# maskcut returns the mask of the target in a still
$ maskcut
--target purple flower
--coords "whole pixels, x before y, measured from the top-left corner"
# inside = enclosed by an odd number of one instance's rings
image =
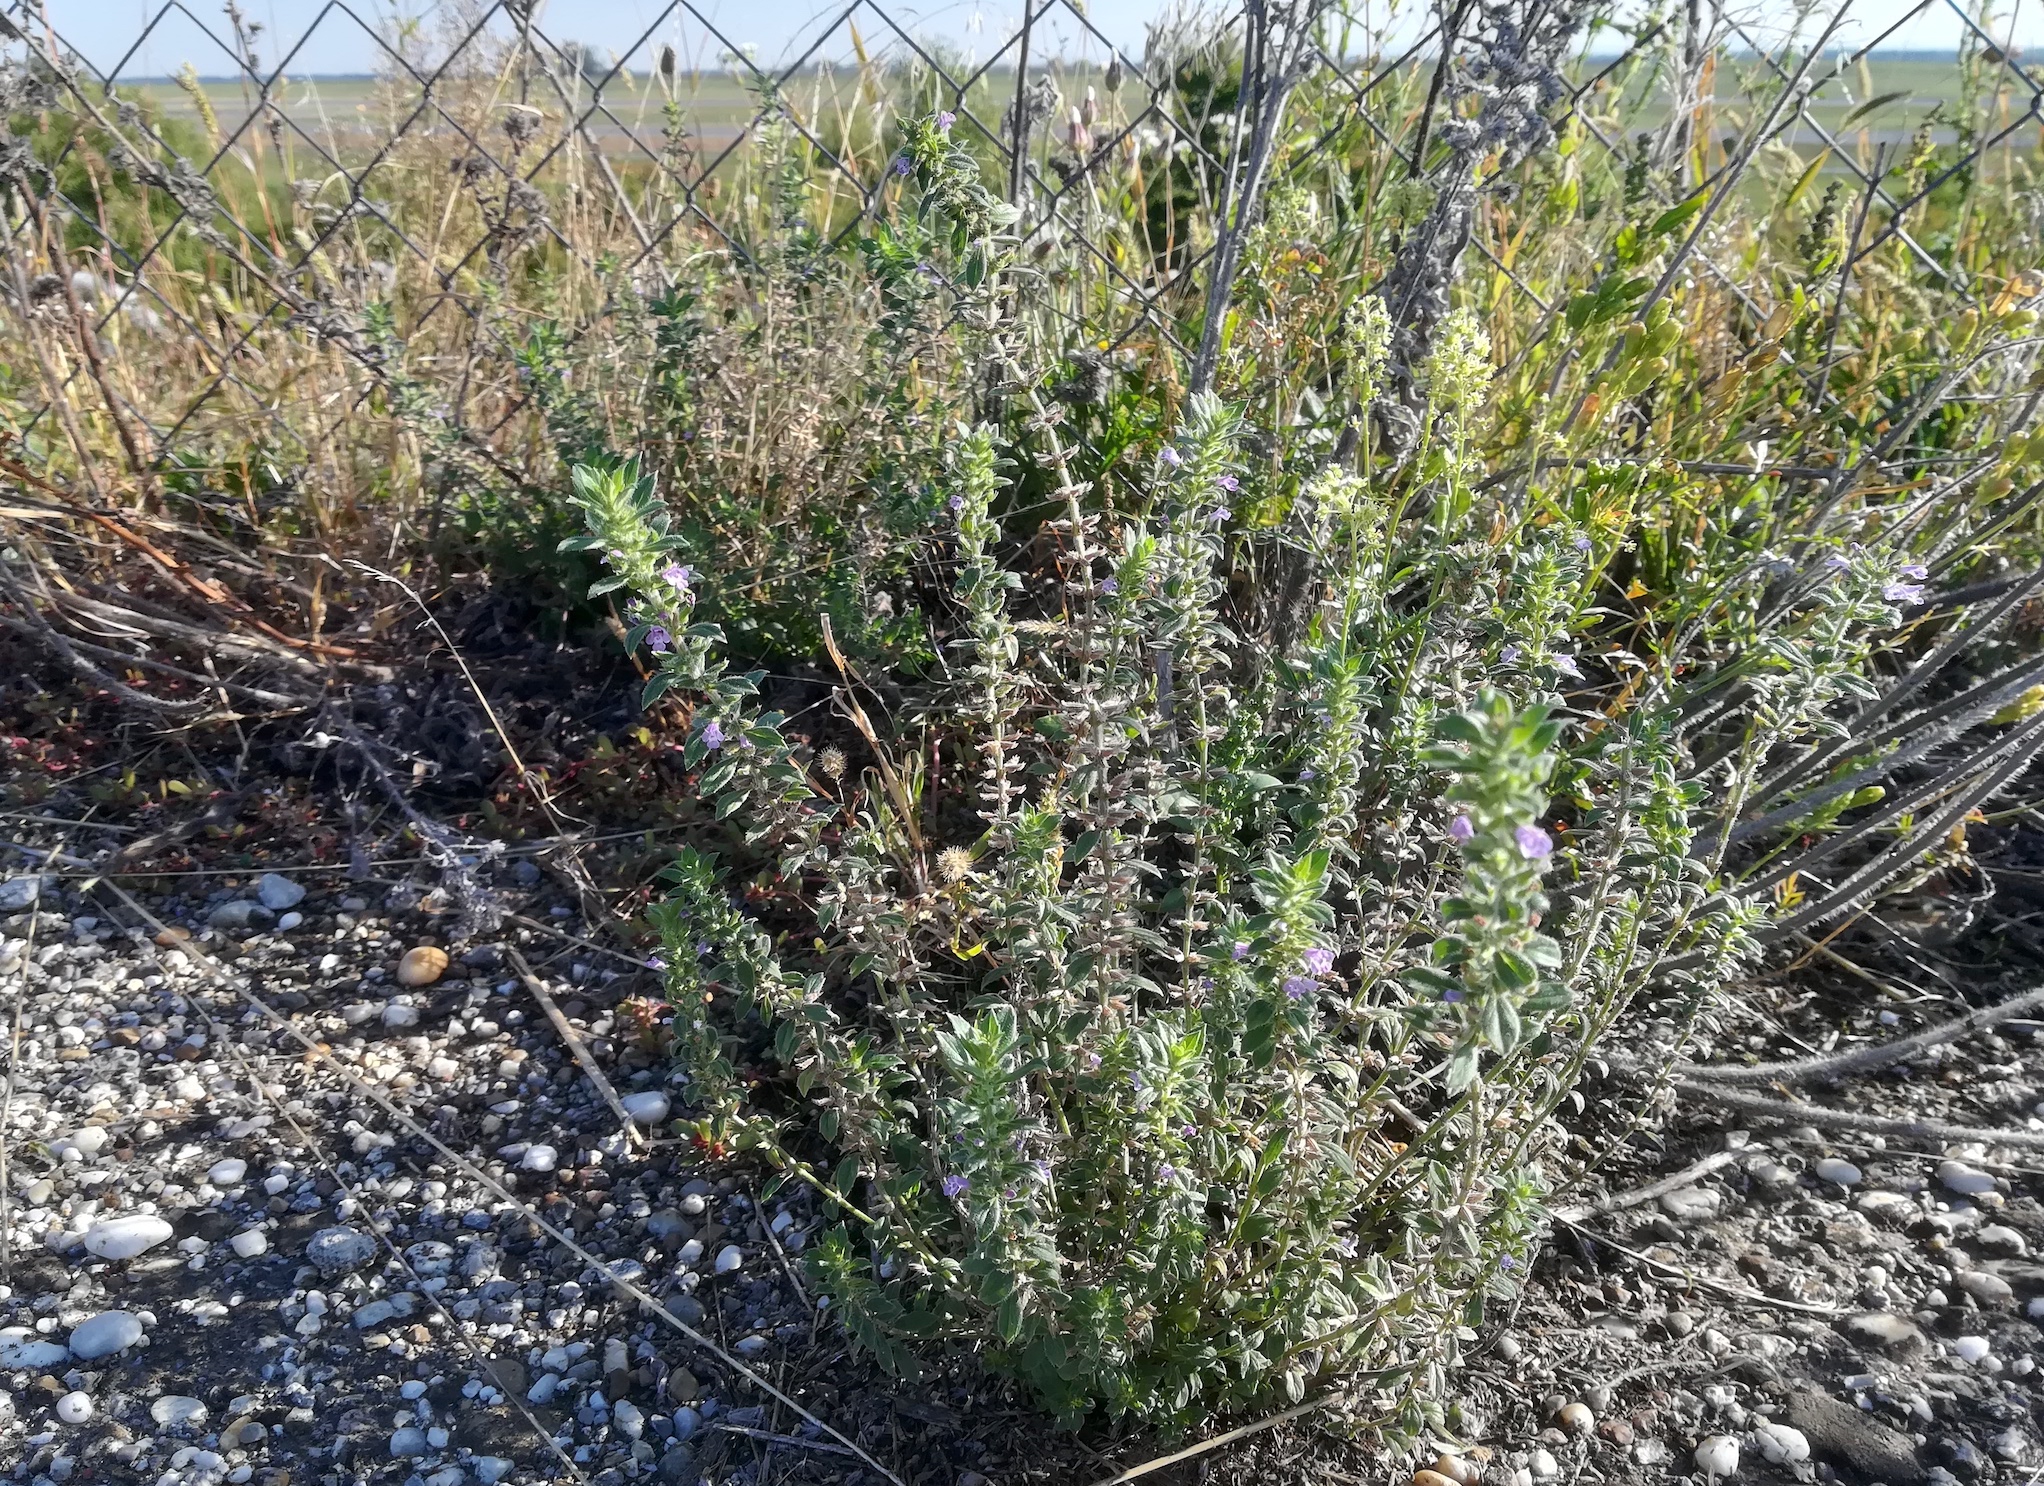
[[[1923,585],[1903,582],[1890,582],[1883,587],[1883,599],[1897,603],[1915,603],[1921,600],[1925,591]]]
[[[1179,468],[1183,463],[1183,458],[1174,446],[1165,446],[1159,453],[1160,462],[1171,468]]]
[[[1111,575],[1101,580],[1098,591],[1103,595],[1111,596],[1118,593],[1118,580]]]
[[[726,735],[719,722],[713,719],[703,727],[701,734],[701,739],[707,748],[714,751],[720,748],[726,740]]]
[[[671,563],[658,574],[662,579],[678,590],[686,592],[692,580],[693,572],[692,567]]]
[[[1843,554],[1833,552],[1824,559],[1824,566],[1829,570],[1835,572],[1844,572],[1849,570],[1851,566],[1850,560]]]
[[[1517,643],[1505,645],[1500,652],[1499,659],[1501,664],[1510,666],[1517,662],[1521,653],[1521,648]]]
[[[1518,1267],[1518,1262],[1514,1256],[1507,1254],[1500,1257],[1500,1268],[1507,1272],[1515,1271]]]
[[[1193,1124],[1188,1123],[1181,1126],[1178,1133],[1182,1139],[1189,1140],[1193,1139],[1197,1133],[1196,1128]]]
[[[1332,972],[1335,959],[1334,953],[1326,947],[1315,947],[1305,950],[1302,955],[1302,964],[1309,973],[1316,976],[1325,976]]]
[[[941,1185],[943,1195],[947,1198],[956,1199],[969,1188],[968,1179],[962,1175],[952,1174],[943,1178]]]
[[[914,170],[913,160],[904,152],[896,158],[893,168],[896,174],[900,176],[907,176]]]
[[[612,549],[605,553],[604,560],[606,564],[615,565],[626,561],[626,555],[622,550]]]
[[[1556,654],[1551,660],[1556,671],[1573,679],[1584,680],[1582,672],[1573,656],[1565,652]]]
[[[1170,1182],[1174,1180],[1177,1174],[1176,1168],[1166,1162],[1158,1167],[1158,1176],[1161,1181]]]
[[[1456,842],[1465,844],[1474,838],[1476,830],[1469,816],[1465,814],[1457,817],[1452,821],[1448,829],[1449,837]]]
[[[1515,829],[1514,837],[1523,855],[1530,860],[1542,860],[1551,855],[1553,848],[1552,838],[1544,829],[1532,824],[1522,824]]]
[[[1450,988],[1442,992],[1442,1000],[1447,1003],[1458,1003],[1464,999],[1463,993],[1460,989]]]
[[[1928,570],[1926,566],[1916,563],[1904,564],[1898,571],[1902,578],[1914,580],[1922,580],[1928,578]]]
[[[661,956],[649,956],[643,963],[647,969],[657,972],[664,971],[667,967],[667,962]]]
[[[1140,1091],[1145,1088],[1145,1082],[1140,1071],[1133,1071],[1127,1076],[1132,1090]]]
[[[1246,961],[1251,955],[1251,944],[1247,941],[1235,941],[1232,950],[1232,959],[1237,962]]]
[[[1574,549],[1580,553],[1587,553],[1591,551],[1592,543],[1589,537],[1585,535],[1578,535],[1574,540]]]
[[[1308,767],[1300,770],[1298,777],[1301,782],[1309,782],[1317,778],[1317,771],[1312,768]]]
[[[952,128],[956,121],[956,113],[946,110],[937,113],[934,120],[935,128],[940,132],[945,132]]]
[[[966,504],[963,496],[959,494],[954,494],[947,501],[947,508],[954,514],[962,512]]]
[[[646,642],[649,648],[656,653],[667,652],[671,646],[671,636],[668,630],[662,626],[656,625],[649,628],[646,635]]]
[[[1095,1051],[1088,1051],[1085,1059],[1088,1070],[1097,1070],[1103,1063],[1102,1055]]]
[[[1283,981],[1282,986],[1287,998],[1295,1002],[1301,1000],[1316,988],[1313,979],[1302,976],[1291,976]]]
[[[1051,1176],[1051,1166],[1048,1160],[1043,1158],[1037,1158],[1028,1163],[1040,1179],[1047,1182]]]
[[[1239,489],[1239,482],[1236,477],[1229,475],[1223,475],[1217,479],[1216,483],[1219,488],[1232,493]]]
[[[1208,518],[1210,525],[1219,526],[1226,522],[1232,515],[1231,509],[1224,505],[1218,505],[1209,512]]]

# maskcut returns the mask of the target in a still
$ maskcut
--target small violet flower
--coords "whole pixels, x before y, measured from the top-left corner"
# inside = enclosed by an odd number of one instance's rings
[[[1239,490],[1239,481],[1236,477],[1229,475],[1223,475],[1217,479],[1216,483],[1219,488],[1232,493]]]
[[[1500,663],[1507,666],[1515,664],[1521,655],[1521,647],[1517,644],[1508,644],[1501,649],[1499,656]]]
[[[1174,1180],[1177,1174],[1176,1168],[1166,1162],[1158,1167],[1158,1176],[1161,1181],[1170,1182]]]
[[[1552,663],[1556,671],[1575,680],[1584,680],[1584,675],[1574,657],[1566,652],[1555,654]]]
[[[1882,590],[1883,598],[1891,602],[1900,603],[1915,603],[1921,600],[1925,591],[1923,585],[1897,581],[1886,584]]]
[[[956,1199],[969,1188],[969,1180],[962,1175],[953,1174],[945,1177],[941,1184],[944,1197]]]
[[[689,589],[693,576],[692,567],[671,563],[661,570],[659,576],[677,590],[685,592]]]
[[[894,162],[894,172],[899,176],[906,176],[913,172],[914,166],[913,162],[909,155],[904,153],[897,156]]]
[[[667,967],[667,962],[661,956],[650,956],[643,962],[646,969],[662,973]]]
[[[1442,1002],[1453,1004],[1458,1003],[1464,999],[1463,992],[1459,989],[1451,988],[1442,992]]]
[[[1102,595],[1111,596],[1118,593],[1118,580],[1111,575],[1101,580],[1099,587],[1099,591]]]
[[[1175,447],[1165,446],[1160,452],[1160,462],[1171,468],[1179,468],[1183,463],[1183,458]]]
[[[1574,540],[1574,549],[1580,553],[1589,553],[1592,549],[1592,543],[1588,535],[1578,535]]]
[[[1246,961],[1251,955],[1251,943],[1239,940],[1234,943],[1232,950],[1232,959],[1237,962]]]
[[[707,748],[714,751],[720,748],[726,740],[726,735],[719,722],[712,719],[702,730],[700,737]]]
[[[1311,974],[1317,976],[1325,976],[1332,972],[1335,958],[1333,951],[1324,947],[1315,946],[1304,951],[1301,958],[1305,969]]]
[[[1224,505],[1218,505],[1209,512],[1208,521],[1213,525],[1218,527],[1226,522],[1232,515],[1231,509]]]
[[[948,110],[937,112],[934,119],[935,128],[940,132],[946,132],[952,128],[956,121],[956,114]]]
[[[1313,980],[1303,976],[1292,976],[1283,980],[1282,987],[1288,999],[1296,1002],[1303,999],[1315,988]]]
[[[947,509],[955,515],[963,511],[966,503],[964,497],[959,494],[953,494],[946,503]]]
[[[1553,848],[1552,838],[1546,831],[1536,825],[1524,824],[1517,827],[1514,833],[1515,839],[1523,855],[1530,860],[1542,860],[1551,855]]]
[[[1476,833],[1473,823],[1467,814],[1456,816],[1448,828],[1448,834],[1453,841],[1465,844],[1473,839]]]
[[[649,628],[646,635],[646,643],[651,650],[657,653],[664,653],[671,649],[671,636],[668,630],[662,626],[656,625]]]

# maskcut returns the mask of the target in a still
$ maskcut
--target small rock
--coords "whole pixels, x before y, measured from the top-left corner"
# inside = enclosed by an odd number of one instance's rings
[[[1864,1344],[1894,1350],[1923,1346],[1926,1341],[1925,1335],[1916,1325],[1902,1317],[1886,1312],[1866,1312],[1847,1318],[1843,1328],[1856,1340]]]
[[[636,1440],[642,1436],[645,1428],[644,1413],[627,1399],[621,1399],[612,1404],[612,1423],[627,1439]]]
[[[1716,1479],[1736,1474],[1739,1467],[1740,1451],[1737,1439],[1729,1435],[1718,1434],[1706,1437],[1695,1449],[1694,1458],[1697,1467],[1707,1478]]]
[[[520,1159],[520,1167],[525,1170],[537,1173],[547,1173],[555,1171],[558,1165],[558,1152],[555,1147],[543,1143],[530,1145]]]
[[[223,1188],[237,1186],[246,1179],[247,1163],[239,1158],[227,1158],[216,1163],[208,1170],[207,1179],[212,1185]]]
[[[229,1241],[233,1252],[240,1258],[247,1259],[259,1256],[266,1252],[269,1246],[266,1234],[261,1229],[252,1229],[235,1234]]]
[[[150,1416],[159,1427],[165,1429],[196,1428],[206,1421],[208,1414],[206,1406],[197,1398],[175,1394],[160,1396],[150,1404]]]
[[[1957,1160],[1946,1160],[1941,1162],[1937,1170],[1938,1181],[1948,1190],[1964,1196],[1979,1196],[1997,1191],[1996,1178]]]
[[[677,1409],[672,1416],[673,1435],[676,1440],[685,1441],[693,1437],[702,1427],[702,1417],[698,1410],[691,1406],[684,1406]]]
[[[716,1273],[720,1275],[738,1270],[743,1265],[743,1253],[737,1245],[727,1245],[717,1253],[714,1268]]]
[[[64,1395],[57,1401],[56,1412],[59,1419],[66,1424],[78,1425],[90,1420],[94,1412],[93,1400],[82,1391],[72,1391]]]
[[[694,1375],[686,1367],[675,1367],[668,1375],[665,1386],[667,1398],[675,1404],[690,1404],[699,1396],[700,1386]]]
[[[101,1259],[118,1262],[132,1259],[169,1240],[174,1235],[170,1223],[155,1215],[142,1214],[101,1220],[84,1233],[83,1243],[88,1252]]]
[[[40,1371],[58,1366],[69,1358],[68,1349],[63,1345],[49,1341],[24,1328],[16,1327],[0,1332],[0,1370],[15,1370]]]
[[[1833,1156],[1818,1160],[1813,1169],[1820,1179],[1844,1187],[1851,1187],[1859,1184],[1864,1178],[1860,1168],[1848,1161]]]
[[[41,888],[40,876],[31,875],[11,878],[0,883],[0,912],[12,912],[27,909],[38,901]]]
[[[232,931],[244,931],[254,927],[266,926],[273,922],[275,916],[272,911],[261,903],[249,900],[232,900],[213,909],[208,915],[207,922],[212,927]]]
[[[421,1018],[421,1012],[417,1007],[405,1002],[393,1001],[385,1006],[382,1012],[381,1021],[387,1027],[395,1029],[409,1028],[417,1025]]]
[[[1754,1427],[1754,1442],[1769,1465],[1799,1464],[1810,1459],[1811,1447],[1806,1436],[1795,1427],[1769,1419],[1762,1419]]]
[[[1706,1188],[1690,1187],[1663,1194],[1658,1200],[1661,1210],[1671,1218],[1681,1222],[1703,1222],[1716,1216],[1722,1204],[1720,1193]]]
[[[1481,1474],[1476,1465],[1450,1454],[1443,1454],[1436,1457],[1432,1468],[1435,1473],[1445,1477],[1459,1486],[1480,1486]]]
[[[1804,1388],[1790,1392],[1782,1418],[1806,1437],[1813,1458],[1835,1467],[1843,1467],[1858,1478],[1894,1486],[1908,1486],[1922,1478],[1911,1440],[1866,1412],[1821,1392]]]
[[[299,884],[277,873],[265,873],[256,884],[257,896],[262,905],[272,910],[280,911],[296,907],[306,897],[306,889]]]
[[[1998,1275],[1980,1270],[1962,1270],[1956,1276],[1954,1282],[1957,1288],[1973,1298],[1981,1306],[1987,1308],[2006,1308],[2014,1306],[2014,1291],[2009,1282]]]
[[[73,1329],[70,1335],[70,1350],[79,1359],[88,1361],[110,1356],[143,1341],[144,1329],[140,1318],[130,1311],[106,1311],[88,1318]]]
[[[376,1243],[365,1234],[348,1227],[332,1227],[316,1233],[306,1246],[306,1259],[325,1276],[338,1276],[361,1269],[374,1260],[378,1251]]]
[[[407,987],[419,987],[435,983],[444,975],[449,965],[449,958],[443,949],[423,944],[406,951],[399,963],[396,976],[399,983]]]
[[[1588,1435],[1596,1425],[1593,1411],[1580,1401],[1569,1403],[1559,1410],[1556,1416],[1557,1423],[1567,1433],[1578,1436]]]
[[[1970,1365],[1978,1364],[1990,1355],[1991,1347],[1987,1337],[1976,1335],[1965,1335],[1954,1339],[1952,1345],[1954,1354],[1962,1361]]]
[[[666,1119],[671,1107],[671,1101],[663,1091],[651,1090],[624,1095],[620,1099],[620,1103],[629,1117],[638,1125],[649,1127],[656,1126]]]
[[[2027,1242],[2021,1233],[2010,1227],[2000,1224],[1983,1226],[1972,1236],[1971,1243],[1987,1253],[1999,1256],[2021,1258],[2028,1254]]]
[[[428,1453],[428,1444],[425,1431],[416,1427],[405,1427],[397,1429],[391,1436],[389,1442],[389,1453],[392,1458],[414,1458],[423,1456]]]
[[[1528,1468],[1534,1481],[1549,1481],[1557,1479],[1560,1475],[1560,1467],[1552,1453],[1543,1447],[1536,1447],[1529,1452],[1528,1461]]]
[[[304,922],[304,915],[296,911],[290,911],[282,914],[278,919],[277,927],[280,932],[287,932],[301,926]]]
[[[1415,1472],[1411,1480],[1413,1486],[1460,1486],[1455,1480],[1430,1469],[1422,1469]]]

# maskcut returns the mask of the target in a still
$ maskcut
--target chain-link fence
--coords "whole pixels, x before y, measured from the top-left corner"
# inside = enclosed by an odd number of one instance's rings
[[[1655,297],[1680,275],[1706,276],[1761,323],[1773,307],[1719,238],[1720,212],[1759,164],[1789,159],[1842,201],[1849,237],[1842,273],[1894,239],[1959,303],[1974,294],[1965,264],[1921,237],[1924,205],[1949,181],[2029,142],[2044,84],[1950,0],[1968,44],[1946,70],[1988,103],[1968,111],[1922,68],[1893,90],[1873,81],[1881,44],[1926,6],[1844,52],[1844,11],[1786,43],[1705,5],[1628,32],[1555,11],[1464,3],[1388,34],[1308,0],[1259,0],[1199,19],[1161,15],[1140,49],[1116,44],[1074,0],[1031,0],[1005,35],[975,37],[973,54],[925,40],[875,0],[858,0],[818,19],[770,64],[689,3],[669,5],[622,52],[600,54],[519,2],[444,7],[399,30],[332,3],[301,36],[266,36],[230,4],[220,16],[165,4],[105,73],[84,61],[33,5],[11,7],[12,112],[41,121],[11,144],[6,293],[27,312],[63,308],[92,330],[59,358],[10,320],[8,356],[21,394],[9,462],[82,496],[96,493],[85,446],[103,434],[121,447],[145,498],[162,485],[234,491],[253,519],[286,487],[375,485],[344,425],[394,416],[437,445],[441,482],[534,479],[533,329],[557,360],[604,331],[622,301],[670,292],[680,265],[714,259],[743,274],[803,236],[812,255],[868,244],[914,199],[898,170],[901,120],[940,112],[1016,210],[1022,261],[1040,269],[1027,298],[1045,358],[1137,356],[1198,388],[1212,376],[1243,244],[1275,192],[1359,211],[1404,189],[1510,191],[1536,125],[1566,148],[1604,153],[1665,208],[1700,205]],[[1483,209],[1480,193],[1416,219],[1399,252],[1433,234],[1433,266],[1363,265],[1399,296],[1401,322],[1460,271],[1485,279],[1492,312],[1523,318],[1522,348],[1605,270],[1586,243],[1577,284],[1529,283],[1506,215]],[[371,77],[321,79],[322,58],[369,48]],[[144,53],[187,63],[170,79],[124,80]],[[1568,56],[1538,57],[1542,24]]]

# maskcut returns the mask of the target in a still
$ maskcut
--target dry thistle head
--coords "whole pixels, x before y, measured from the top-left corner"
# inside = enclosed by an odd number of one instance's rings
[[[845,754],[833,744],[824,748],[817,756],[817,763],[822,772],[833,781],[841,781],[846,771],[847,763]]]
[[[950,846],[941,851],[935,860],[939,878],[948,885],[963,881],[971,873],[973,860],[972,852],[962,847]]]

